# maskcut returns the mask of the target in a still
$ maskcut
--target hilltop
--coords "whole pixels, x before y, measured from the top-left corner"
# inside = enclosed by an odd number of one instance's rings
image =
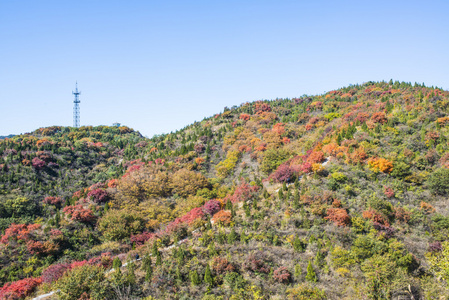
[[[50,127],[0,140],[0,266],[1,298],[19,299],[59,289],[60,293],[49,296],[58,299],[280,299],[395,299],[401,295],[410,299],[441,299],[449,294],[447,283],[449,279],[449,211],[448,207],[449,181],[449,92],[435,87],[392,81],[353,85],[323,94],[289,99],[261,100],[236,106],[177,131],[147,139],[129,127]]]

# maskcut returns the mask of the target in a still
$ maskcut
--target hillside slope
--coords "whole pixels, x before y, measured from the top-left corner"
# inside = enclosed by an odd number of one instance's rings
[[[0,279],[4,284],[0,296],[17,299],[58,289],[57,297],[63,299],[126,299],[130,298],[167,299],[390,299],[401,295],[416,299],[447,299],[449,274],[449,216],[448,205],[449,181],[448,114],[449,92],[436,88],[389,81],[350,86],[321,95],[247,103],[188,126],[176,132],[147,139],[128,128],[43,128],[31,134],[0,141],[0,209],[3,234],[0,241]],[[121,264],[137,258],[142,258],[121,268]]]

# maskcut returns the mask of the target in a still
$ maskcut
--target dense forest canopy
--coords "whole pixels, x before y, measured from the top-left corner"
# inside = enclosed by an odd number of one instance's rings
[[[55,299],[123,299],[127,297],[154,299],[394,299],[401,296],[417,299],[447,299],[449,274],[449,146],[449,92],[422,84],[391,81],[353,85],[320,95],[289,99],[261,100],[236,106],[177,131],[147,139],[129,127],[88,126],[77,128],[54,126],[0,140],[0,278],[2,299],[21,299],[56,290]]]

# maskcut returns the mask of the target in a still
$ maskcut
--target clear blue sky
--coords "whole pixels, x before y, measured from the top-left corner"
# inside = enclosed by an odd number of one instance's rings
[[[114,122],[125,124],[148,136],[169,132],[222,111],[224,106],[231,106],[254,100],[317,94],[354,83],[394,79],[428,84],[449,89],[449,1],[233,1],[172,1],[168,0],[154,1],[94,1],[0,0],[0,135],[24,133],[45,126],[57,125],[72,126],[73,90],[77,79],[81,92],[81,125],[110,125]]]

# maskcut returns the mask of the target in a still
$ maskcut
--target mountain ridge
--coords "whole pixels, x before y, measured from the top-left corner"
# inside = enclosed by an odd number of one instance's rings
[[[391,298],[401,294],[421,299],[447,295],[446,265],[440,263],[447,257],[449,225],[447,198],[449,191],[448,114],[449,92],[416,84],[389,81],[353,85],[320,95],[246,103],[187,126],[181,130],[147,139],[128,127],[117,128],[104,126],[74,128],[54,126],[0,141],[1,241],[0,278],[4,284],[0,294],[20,298],[57,288],[61,291],[57,296],[62,299],[136,297],[148,299],[326,299],[376,299]],[[137,254],[143,259],[120,269],[119,265]],[[26,284],[29,288],[20,295],[17,286]],[[166,249],[187,237],[182,246]],[[111,267],[117,271],[105,275],[103,270]],[[94,275],[97,281],[83,282]]]

